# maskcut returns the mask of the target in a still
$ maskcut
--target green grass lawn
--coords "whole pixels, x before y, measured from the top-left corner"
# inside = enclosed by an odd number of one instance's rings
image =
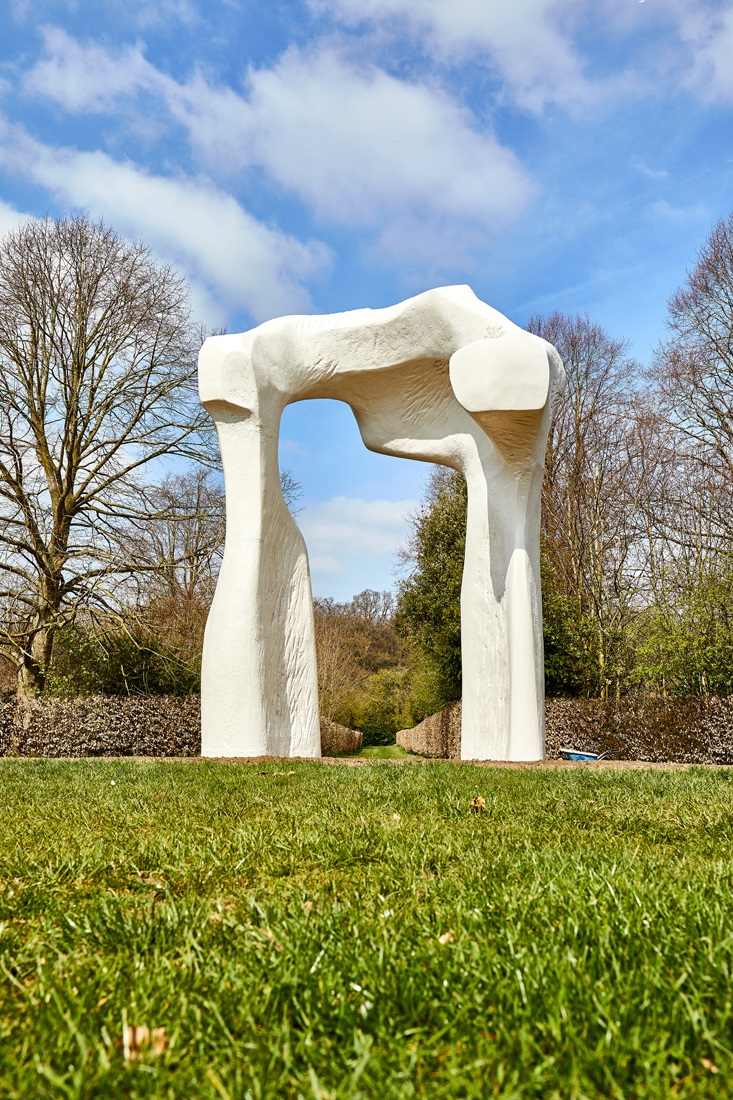
[[[244,766],[199,763],[0,761],[0,1097],[378,1098],[429,1097],[717,1097],[733,1095],[733,916],[733,773],[726,771],[506,771],[440,763],[355,767],[283,762]],[[124,1024],[164,1029],[161,1053],[122,1047]],[[468,802],[480,793],[487,812],[471,814]]]

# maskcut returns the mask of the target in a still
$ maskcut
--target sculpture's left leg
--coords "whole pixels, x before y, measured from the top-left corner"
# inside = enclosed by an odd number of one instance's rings
[[[279,481],[276,432],[270,425],[265,431],[250,414],[221,404],[210,408],[217,426],[225,472],[227,507],[227,528],[224,558],[206,628],[202,665],[202,754],[206,756],[320,756],[320,731],[311,591],[306,545],[283,500]]]

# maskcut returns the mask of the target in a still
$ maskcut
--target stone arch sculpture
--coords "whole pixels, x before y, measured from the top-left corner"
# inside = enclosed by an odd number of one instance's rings
[[[200,399],[216,423],[224,468],[227,508],[226,548],[206,631],[202,667],[202,754],[209,756],[320,756],[320,730],[311,589],[306,544],[281,495],[277,444],[281,415],[285,405],[312,397],[344,400],[352,408],[365,446],[381,453],[449,465],[465,474],[468,487],[467,539],[461,601],[463,681],[462,759],[530,760],[544,757],[544,690],[539,553],[540,498],[546,443],[554,407],[565,376],[555,348],[521,329],[462,286],[434,289],[392,307],[322,316],[291,316],[269,321],[245,333],[211,337],[204,343],[199,360]]]

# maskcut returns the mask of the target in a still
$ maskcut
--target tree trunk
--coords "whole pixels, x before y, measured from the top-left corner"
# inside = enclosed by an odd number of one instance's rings
[[[608,683],[606,677],[606,659],[603,633],[599,630],[598,643],[598,663],[601,697],[604,701],[608,699]]]
[[[23,651],[21,662],[18,667],[17,686],[16,693],[19,700],[32,698],[42,693],[45,688],[47,671],[51,658],[53,647],[53,631],[52,624],[49,620],[37,628],[30,641]]]

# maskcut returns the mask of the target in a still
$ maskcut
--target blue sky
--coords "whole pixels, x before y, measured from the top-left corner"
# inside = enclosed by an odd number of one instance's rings
[[[432,286],[461,282],[521,325],[534,311],[586,311],[616,336],[627,337],[643,363],[662,332],[667,302],[712,224],[733,206],[733,3],[729,0],[186,0],[0,0],[0,232],[25,216],[85,209],[129,236],[139,237],[188,276],[199,319],[236,332],[277,314],[385,306]],[[310,549],[314,592],[343,599],[366,587],[392,584],[392,556],[425,482],[423,466],[366,453],[346,405],[307,401],[285,411],[282,458],[304,486],[300,521]]]

